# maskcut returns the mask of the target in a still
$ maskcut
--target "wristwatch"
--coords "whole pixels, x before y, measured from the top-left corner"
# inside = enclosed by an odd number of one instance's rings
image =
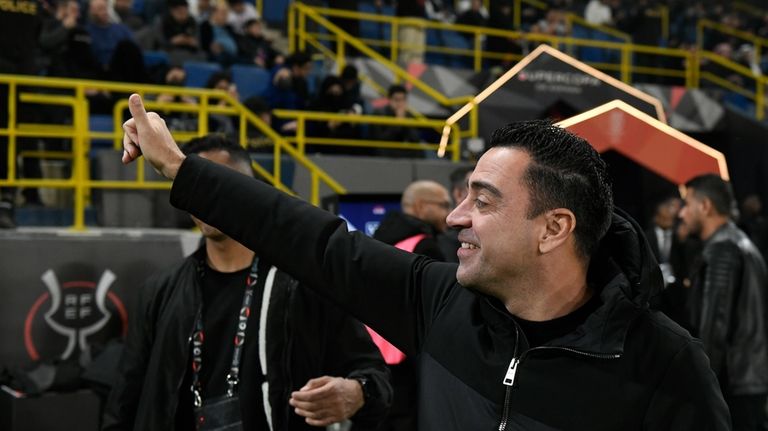
[[[361,376],[355,376],[351,378],[356,381],[360,384],[363,394],[364,401],[366,404],[369,400],[371,396],[370,391],[369,379],[365,377]]]

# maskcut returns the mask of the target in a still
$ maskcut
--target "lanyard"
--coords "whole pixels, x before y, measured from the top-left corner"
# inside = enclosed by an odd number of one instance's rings
[[[254,288],[258,281],[258,257],[255,257],[251,266],[249,274],[246,280],[246,286],[242,306],[239,312],[237,327],[235,336],[231,367],[226,377],[228,387],[227,396],[232,397],[239,382],[239,376],[240,364],[247,326],[247,322],[251,309]],[[194,396],[194,404],[197,408],[202,406],[202,388],[199,379],[199,375],[202,365],[202,348],[205,337],[202,320],[202,311],[199,310],[195,322],[195,329],[192,338],[192,383],[191,390]]]

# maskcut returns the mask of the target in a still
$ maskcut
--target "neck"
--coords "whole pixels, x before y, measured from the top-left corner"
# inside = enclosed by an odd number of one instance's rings
[[[514,292],[503,300],[508,311],[519,318],[530,321],[546,321],[558,318],[571,313],[586,303],[592,296],[594,292],[586,286],[586,265],[577,259],[564,263],[553,256],[548,258],[544,256],[545,260],[558,263],[555,265],[544,265],[540,271],[524,280],[515,283]]]
[[[701,239],[705,241],[711,237],[718,229],[729,221],[728,217],[717,215],[707,220],[703,223],[702,230],[700,234]]]
[[[250,266],[253,260],[255,253],[231,238],[227,238],[220,241],[216,241],[209,239],[205,239],[206,253],[206,262],[208,266],[217,271],[226,273],[239,271]]]

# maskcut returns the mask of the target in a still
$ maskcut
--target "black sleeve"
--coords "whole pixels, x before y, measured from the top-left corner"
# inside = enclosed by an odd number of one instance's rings
[[[456,265],[436,262],[428,258],[405,252],[367,237],[359,232],[348,232],[344,221],[299,199],[291,197],[265,184],[220,165],[192,155],[184,161],[173,184],[171,203],[226,233],[304,284],[313,288],[371,327],[408,355],[416,354],[430,326],[445,300],[457,286],[455,278]]]
[[[414,253],[423,255],[439,261],[446,261],[445,257],[436,239],[430,237],[426,237],[419,242],[416,246],[413,251]]]
[[[139,403],[144,384],[144,380],[154,338],[153,322],[155,321],[150,315],[151,293],[156,290],[151,288],[151,281],[141,289],[135,311],[129,318],[129,325],[122,356],[118,368],[118,377],[109,395],[104,411],[102,426],[102,431],[133,430]]]
[[[698,342],[689,342],[677,353],[660,385],[656,389],[645,418],[643,429],[651,431],[678,430],[724,431],[732,428],[728,408],[721,394],[717,380],[709,365],[709,361]]]

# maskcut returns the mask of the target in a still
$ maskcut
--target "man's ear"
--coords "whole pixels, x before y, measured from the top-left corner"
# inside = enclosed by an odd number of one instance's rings
[[[544,215],[545,227],[544,231],[539,241],[539,252],[543,254],[548,253],[564,245],[572,235],[576,225],[576,218],[571,210],[564,208],[558,208],[546,212]]]

